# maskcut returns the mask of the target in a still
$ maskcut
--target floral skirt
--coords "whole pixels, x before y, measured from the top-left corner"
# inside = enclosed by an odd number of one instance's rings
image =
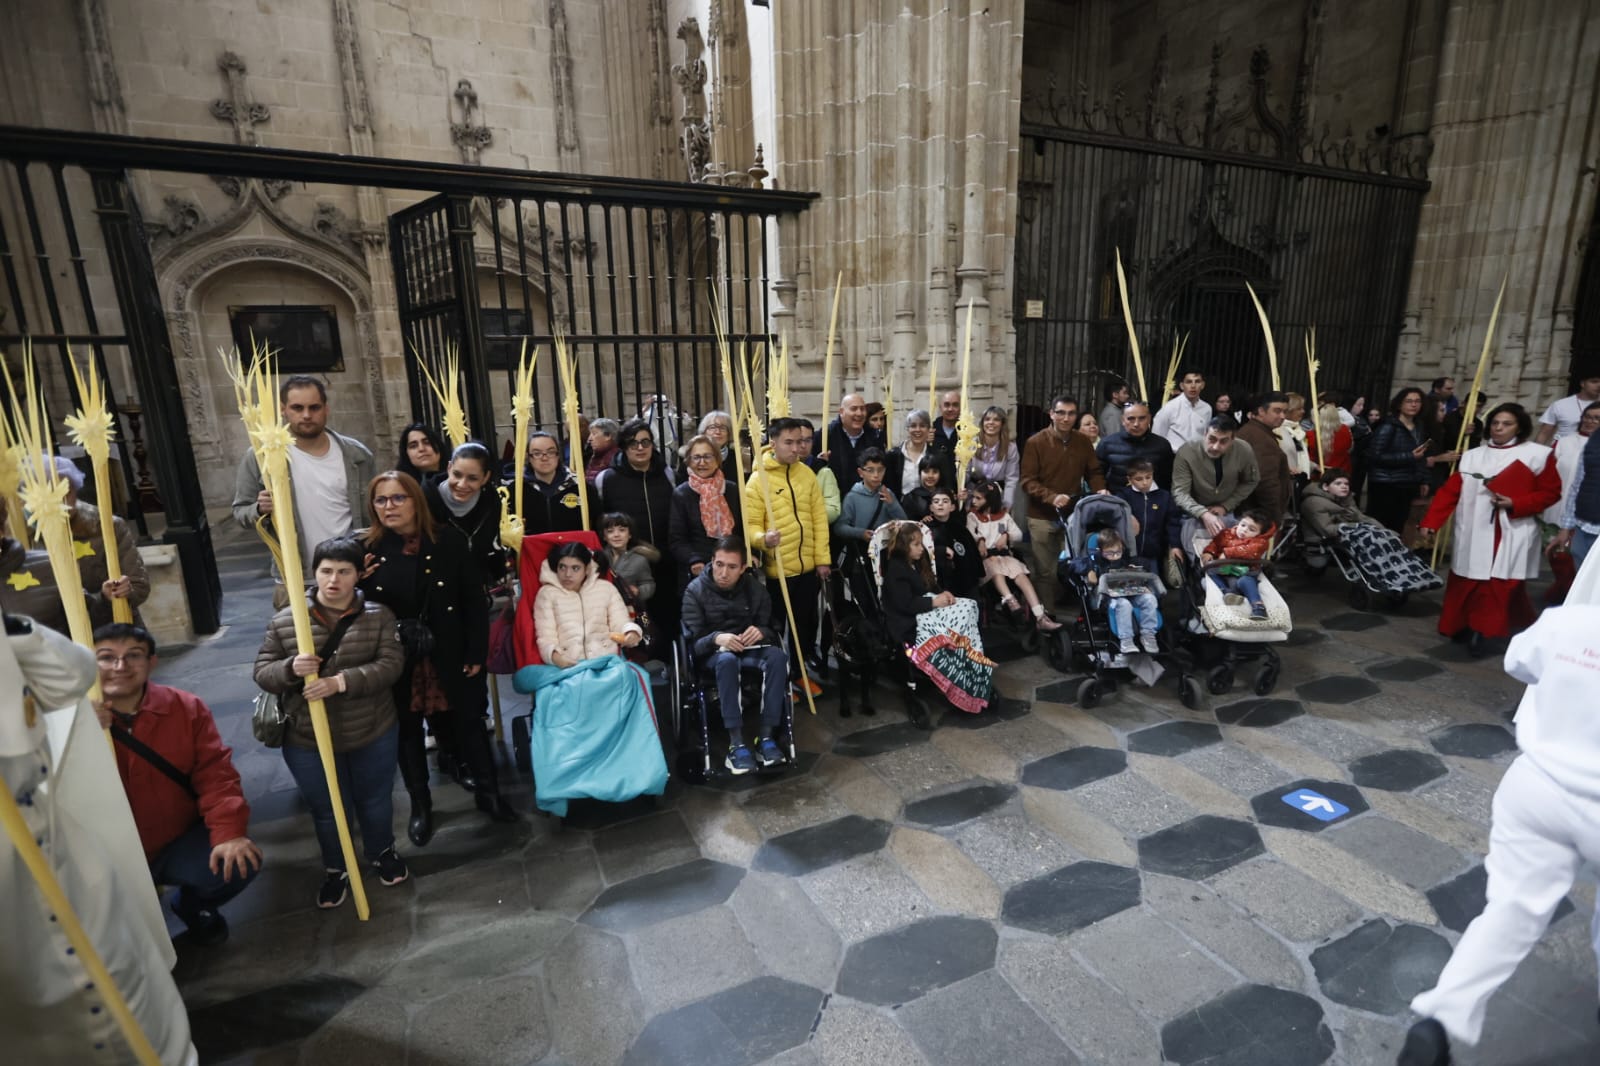
[[[992,698],[995,663],[984,655],[981,635],[978,628],[978,604],[972,599],[958,599],[953,605],[921,613],[917,616],[916,643],[908,652],[911,662],[931,680],[954,706],[969,713],[980,713]]]

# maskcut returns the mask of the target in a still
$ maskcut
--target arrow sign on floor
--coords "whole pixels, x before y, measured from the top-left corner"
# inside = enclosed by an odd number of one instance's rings
[[[1309,789],[1299,789],[1287,793],[1281,797],[1283,802],[1321,821],[1330,822],[1350,812],[1349,808],[1319,793]]]

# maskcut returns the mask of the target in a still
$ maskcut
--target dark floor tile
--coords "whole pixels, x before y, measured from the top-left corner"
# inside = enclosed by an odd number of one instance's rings
[[[1238,987],[1168,1022],[1161,1031],[1162,1052],[1166,1060],[1185,1066],[1315,1066],[1331,1059],[1336,1045],[1325,1019],[1323,1008],[1313,998],[1291,991],[1253,984]]]
[[[1128,749],[1133,752],[1173,757],[1219,742],[1222,736],[1217,726],[1206,723],[1187,721],[1173,721],[1132,733],[1127,739]]]
[[[1194,880],[1202,880],[1263,853],[1264,849],[1258,829],[1248,822],[1212,815],[1201,816],[1142,838],[1137,844],[1141,870]]]
[[[1294,648],[1325,642],[1329,639],[1326,633],[1319,630],[1301,627],[1297,627],[1288,634],[1287,640],[1283,643],[1285,647]]]
[[[904,819],[911,823],[934,827],[949,827],[980,816],[1008,802],[1016,793],[1016,786],[1003,784],[984,783],[920,799],[907,804],[904,809]]]
[[[1354,783],[1359,786],[1389,791],[1409,791],[1448,773],[1447,767],[1436,755],[1412,750],[1396,749],[1374,753],[1355,760],[1349,767]]]
[[[1070,705],[1076,705],[1078,690],[1084,680],[1083,676],[1075,676],[1040,686],[1035,691],[1035,700]]]
[[[891,828],[889,822],[849,815],[829,822],[792,831],[770,839],[757,852],[753,864],[754,869],[799,876],[881,849],[887,841]]]
[[[1310,961],[1323,994],[1337,1003],[1385,1015],[1396,1015],[1404,1012],[1413,996],[1432,987],[1452,951],[1449,942],[1432,930],[1409,924],[1394,925],[1383,919],[1373,919],[1344,936],[1311,952]]]
[[[1011,926],[1059,936],[1088,926],[1139,903],[1141,892],[1140,872],[1134,869],[1093,861],[1073,864],[1013,886],[1005,894],[1002,910],[1002,921]]]
[[[1422,650],[1423,657],[1433,661],[1447,663],[1466,663],[1475,661],[1470,654],[1466,644],[1453,641],[1447,641],[1440,644],[1434,645]]]
[[[645,1027],[623,1060],[624,1066],[751,1066],[806,1042],[825,996],[819,989],[765,975],[696,1003],[658,1016]]]
[[[1480,864],[1472,869],[1427,891],[1426,896],[1436,913],[1442,926],[1458,933],[1464,932],[1470,922],[1482,912],[1486,904],[1486,890],[1487,876],[1485,867]],[[1552,925],[1575,910],[1570,898],[1563,898],[1551,918]]]
[[[724,902],[743,879],[745,871],[736,867],[706,859],[701,859],[612,885],[602,893],[580,919],[586,924],[614,931],[628,931],[694,912]]]
[[[1298,701],[1274,698],[1251,698],[1224,705],[1215,709],[1216,717],[1221,724],[1260,728],[1271,727],[1303,714],[1305,709]]]
[[[820,753],[799,750],[793,763],[768,770],[763,770],[741,775],[714,772],[699,786],[715,791],[736,794],[742,794],[785,782],[809,773],[820,759]],[[713,767],[720,767],[721,763],[714,758]]]
[[[1025,784],[1060,791],[1067,791],[1122,772],[1127,766],[1127,754],[1121,750],[1095,747],[1078,747],[1039,759],[1024,766],[1021,771],[1021,781]]]
[[[1431,677],[1443,672],[1443,668],[1434,662],[1419,658],[1406,658],[1391,660],[1365,667],[1365,672],[1371,677],[1380,681],[1414,682]]]
[[[892,724],[855,732],[839,738],[835,743],[832,750],[834,754],[857,757],[865,757],[884,754],[929,741],[929,732],[906,722],[897,722]]]
[[[1341,824],[1369,809],[1368,804],[1357,788],[1345,783],[1306,779],[1302,779],[1289,784],[1277,786],[1252,798],[1251,805],[1257,822],[1264,825],[1318,832],[1329,825]],[[1348,812],[1330,821],[1324,821],[1301,809],[1284,801],[1283,797],[1303,789],[1314,791],[1347,808]]]
[[[1499,726],[1486,724],[1467,724],[1446,727],[1429,736],[1430,743],[1440,754],[1487,759],[1516,750],[1515,738],[1511,731]]]
[[[939,917],[926,919],[855,944],[847,952],[836,983],[837,993],[865,1002],[894,1007],[914,1000],[927,993],[993,967],[999,937],[990,922],[964,917]]]
[[[1077,1066],[1081,1061],[1041,1017],[1041,1012],[1026,1002],[998,972],[988,971],[935,991],[895,1012],[897,1019],[924,1053],[915,1060],[934,1066],[970,1066],[976,1062],[1008,1066]],[[875,1062],[862,1051],[862,1056],[852,1062]],[[907,1062],[906,1058],[895,1055],[895,1062]]]
[[[603,829],[653,814],[658,808],[658,798],[650,796],[640,796],[626,802],[612,803],[589,799],[575,799],[569,802],[568,811],[563,820],[564,826],[569,829],[590,831]]]
[[[972,730],[985,728],[1003,721],[1015,720],[1032,712],[1028,702],[1016,698],[996,696],[983,712],[975,714],[953,708],[947,709],[938,722],[939,728],[951,728]]]
[[[1380,627],[1388,624],[1388,619],[1382,615],[1373,613],[1354,612],[1335,615],[1321,619],[1321,624],[1324,629],[1343,632],[1358,632]]]
[[[308,1037],[365,990],[365,986],[347,978],[330,975],[316,975],[257,991],[233,1000],[193,1009],[189,1013],[192,1038],[203,1062],[220,1061],[246,1051],[267,1048]]]
[[[1347,704],[1378,693],[1382,690],[1375,682],[1357,675],[1336,675],[1317,679],[1296,686],[1296,694],[1303,700],[1331,704]]]

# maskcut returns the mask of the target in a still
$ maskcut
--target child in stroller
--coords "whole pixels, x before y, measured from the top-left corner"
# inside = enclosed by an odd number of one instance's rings
[[[1103,605],[1107,611],[1112,632],[1119,640],[1121,652],[1126,656],[1142,650],[1150,654],[1159,654],[1158,629],[1161,621],[1155,589],[1160,587],[1155,575],[1142,567],[1139,559],[1127,557],[1127,547],[1115,529],[1106,528],[1089,536],[1085,555],[1073,561],[1074,568],[1097,593],[1098,605]]]
[[[1318,483],[1308,487],[1301,502],[1301,536],[1307,573],[1319,578],[1332,560],[1349,584],[1350,604],[1360,610],[1369,609],[1380,595],[1396,606],[1403,604],[1412,592],[1438,589],[1444,580],[1420,561],[1399,536],[1359,510],[1354,502],[1350,476],[1343,469],[1329,468]]]
[[[1271,553],[1273,524],[1263,512],[1252,510],[1244,513],[1235,525],[1219,532],[1201,551],[1201,561],[1206,567],[1208,576],[1224,594],[1224,603],[1248,602],[1251,620],[1266,620],[1267,612],[1259,586],[1259,567]]]

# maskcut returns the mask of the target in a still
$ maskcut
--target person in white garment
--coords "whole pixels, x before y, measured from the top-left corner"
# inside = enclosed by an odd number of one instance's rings
[[[1187,443],[1203,439],[1212,417],[1211,405],[1201,398],[1205,385],[1205,378],[1198,369],[1188,368],[1183,370],[1179,381],[1180,393],[1165,403],[1155,415],[1152,432],[1169,440],[1175,452]]]
[[[365,492],[376,471],[372,452],[361,442],[328,429],[329,404],[323,382],[311,376],[297,375],[286,378],[279,387],[281,414],[294,439],[295,448],[288,450],[299,543],[302,550],[302,570],[309,588],[312,578],[311,554],[317,544],[348,535],[358,527],[365,514]],[[235,520],[252,530],[260,517],[273,513],[274,500],[265,486],[253,451],[249,451],[239,464],[232,510]],[[274,593],[274,607],[287,606],[288,598],[280,582]]]
[[[1548,407],[1541,417],[1535,441],[1541,444],[1549,444],[1577,433],[1584,410],[1592,403],[1600,399],[1600,376],[1591,374],[1580,380],[1577,393],[1557,400]]]
[[[1582,864],[1600,865],[1600,715],[1595,712],[1594,694],[1600,686],[1600,558],[1588,559],[1565,606],[1547,609],[1532,627],[1512,639],[1505,656],[1505,671],[1528,686],[1514,721],[1520,754],[1506,772],[1495,793],[1487,859],[1486,909],[1468,926],[1433,988],[1413,998],[1411,1008],[1423,1018],[1413,1025],[1397,1061],[1400,1066],[1442,1066],[1450,1061],[1450,1040],[1476,1046],[1481,1034],[1488,1001],[1539,941]],[[1593,946],[1600,956],[1599,934]]]
[[[170,972],[176,959],[111,752],[85,696],[97,673],[94,654],[23,616],[7,615],[0,643],[0,773],[36,843],[146,1039],[165,1066],[188,1066],[198,1062],[184,1006]],[[136,1056],[93,979],[9,837],[0,834],[0,1030],[4,1061],[31,1066],[135,1063]]]

